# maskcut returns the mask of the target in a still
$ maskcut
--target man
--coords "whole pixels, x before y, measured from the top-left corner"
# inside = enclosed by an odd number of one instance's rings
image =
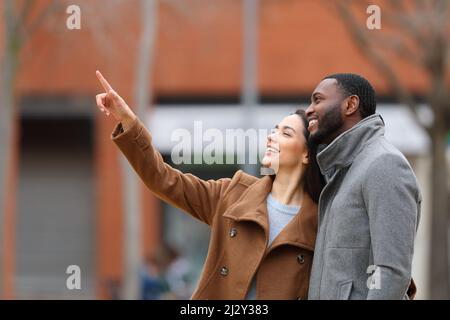
[[[384,121],[376,112],[375,92],[369,82],[362,77],[354,74],[334,74],[323,79],[312,94],[312,101],[306,112],[309,123],[310,138],[314,143],[319,144],[318,163],[327,183],[322,192],[319,203],[319,228],[316,243],[309,290],[309,299],[407,299],[407,292],[409,287],[415,290],[411,277],[411,272],[414,242],[420,216],[421,196],[415,175],[404,156],[390,143],[384,138]]]

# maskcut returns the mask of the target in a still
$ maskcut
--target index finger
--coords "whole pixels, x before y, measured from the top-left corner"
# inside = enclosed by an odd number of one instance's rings
[[[113,90],[111,86],[103,76],[100,72],[100,71],[97,70],[96,73],[96,75],[103,87],[106,92],[110,92],[108,91]]]

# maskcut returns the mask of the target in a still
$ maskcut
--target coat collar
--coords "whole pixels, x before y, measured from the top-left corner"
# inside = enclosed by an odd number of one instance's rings
[[[273,179],[269,176],[265,176],[249,186],[238,200],[224,212],[223,216],[238,221],[254,221],[264,229],[266,240],[269,238],[269,226],[266,199],[271,190]],[[271,245],[270,249],[283,244],[289,244],[303,247],[310,250],[314,250],[314,246],[317,232],[317,206],[306,192],[305,194],[302,207],[299,212],[286,226],[274,240]]]
[[[354,126],[340,135],[327,146],[322,145],[320,146],[322,150],[318,153],[317,158],[318,164],[322,173],[327,180],[338,170],[352,163],[355,157],[359,154],[366,144],[370,142],[373,138],[384,135],[384,122],[382,118],[379,114],[374,114],[362,120]]]

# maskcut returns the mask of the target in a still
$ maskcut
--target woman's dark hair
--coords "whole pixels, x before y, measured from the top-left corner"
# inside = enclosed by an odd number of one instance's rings
[[[312,143],[309,138],[308,123],[307,117],[305,111],[301,109],[298,109],[293,113],[299,116],[302,120],[304,125],[304,131],[303,133],[306,139],[308,151],[309,164],[306,168],[304,175],[304,188],[305,190],[313,200],[314,202],[318,203],[320,194],[322,190],[325,185],[325,181],[321,173],[318,165],[316,156],[317,154],[317,145]]]

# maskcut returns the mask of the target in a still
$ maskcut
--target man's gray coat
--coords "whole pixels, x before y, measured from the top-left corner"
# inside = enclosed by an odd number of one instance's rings
[[[320,168],[327,182],[319,200],[319,225],[309,290],[309,299],[404,299],[411,280],[411,271],[415,236],[420,216],[421,196],[416,178],[407,160],[384,136],[384,122],[377,113],[364,119],[350,129],[339,136],[319,153],[317,157]]]

